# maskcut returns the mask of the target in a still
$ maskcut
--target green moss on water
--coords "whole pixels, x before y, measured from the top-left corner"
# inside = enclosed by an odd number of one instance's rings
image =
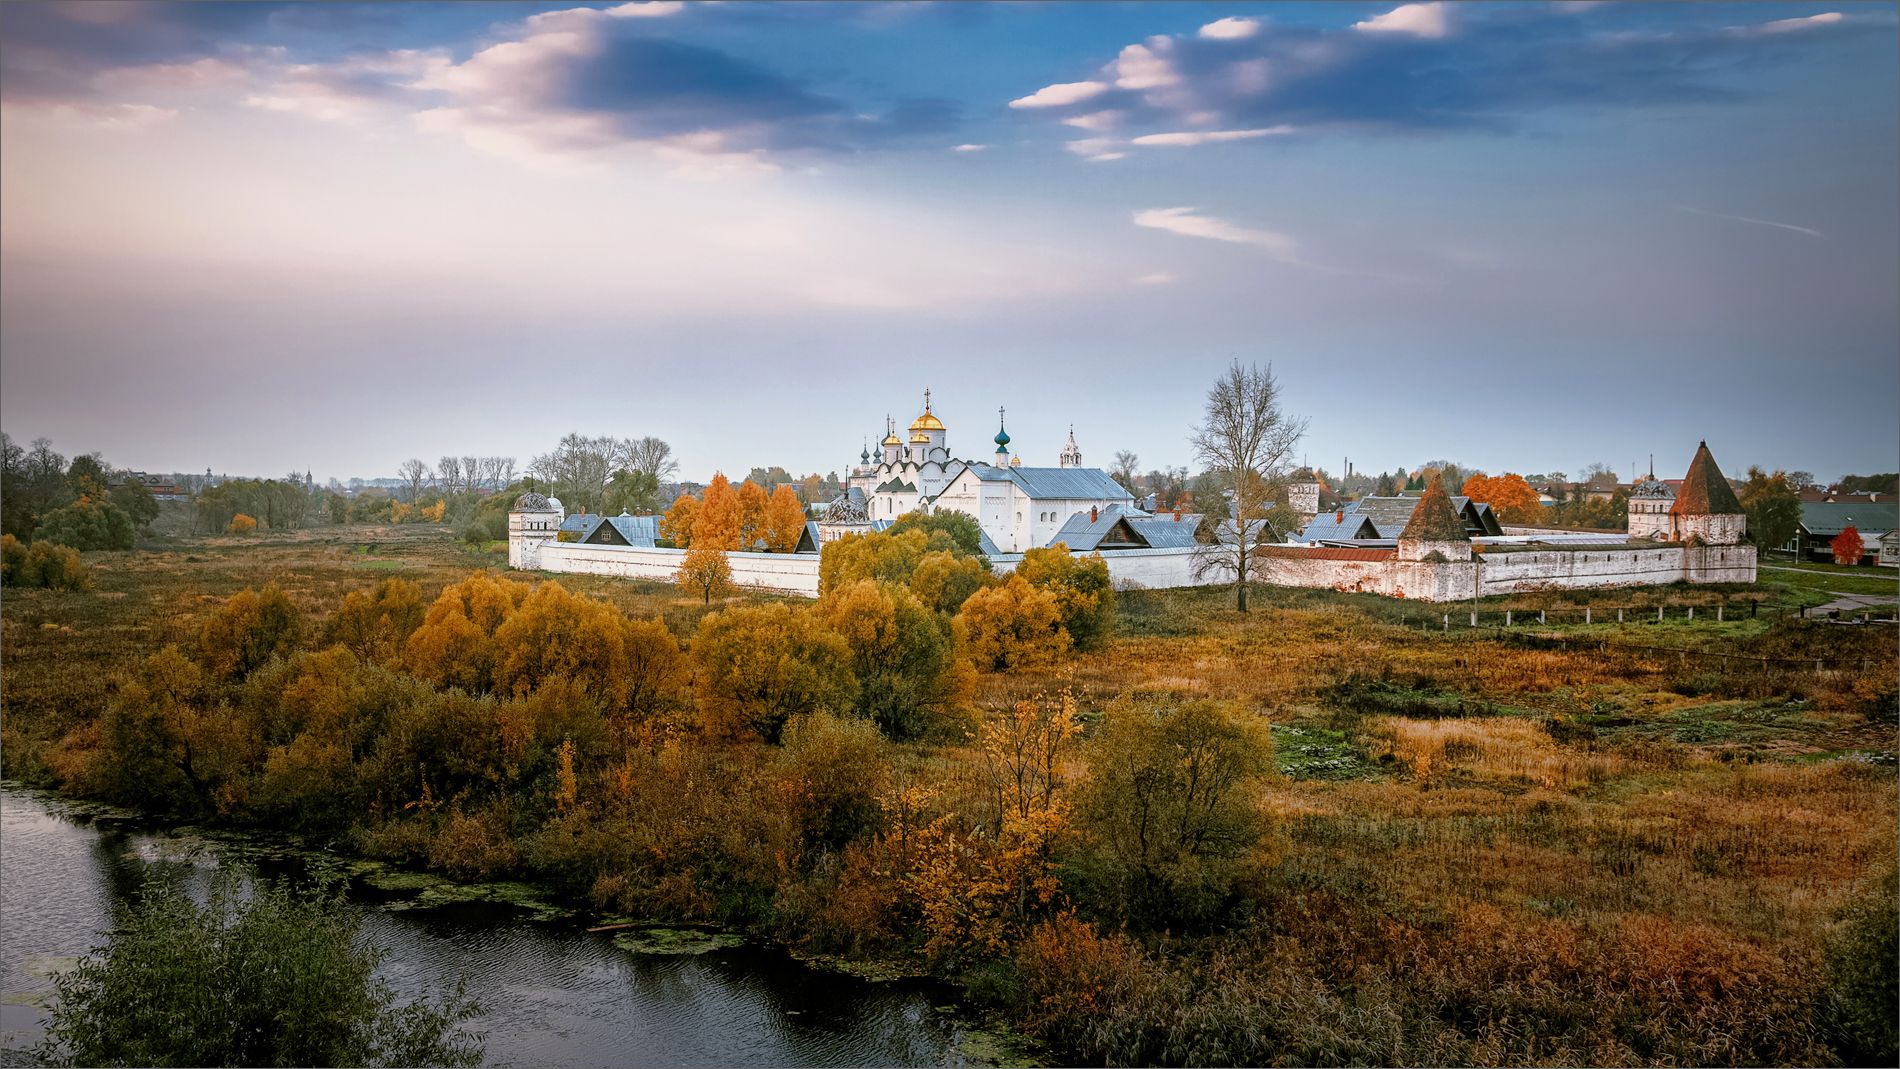
[[[723,932],[709,932],[687,929],[655,927],[622,932],[613,937],[615,945],[634,953],[653,955],[679,956],[704,954],[712,951],[737,947],[744,944],[744,938],[735,934]]]
[[[1040,1048],[1029,1038],[1003,1026],[981,1028],[967,1027],[961,1030],[958,1037],[958,1049],[965,1063],[970,1065],[996,1067],[1000,1069],[1026,1069],[1044,1064]]]

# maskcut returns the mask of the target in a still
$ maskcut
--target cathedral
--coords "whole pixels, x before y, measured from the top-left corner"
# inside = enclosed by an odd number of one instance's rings
[[[993,453],[987,460],[957,459],[950,453],[945,425],[933,411],[930,391],[925,389],[923,409],[902,438],[889,418],[875,457],[867,442],[851,472],[846,494],[828,509],[825,526],[832,535],[882,527],[908,512],[958,511],[975,518],[984,535],[986,552],[1015,553],[1048,545],[1069,521],[1081,513],[1096,517],[1106,508],[1134,512],[1133,496],[1101,469],[1084,467],[1072,426],[1056,467],[1030,467],[1010,452],[1011,439],[1003,425],[1001,408]]]

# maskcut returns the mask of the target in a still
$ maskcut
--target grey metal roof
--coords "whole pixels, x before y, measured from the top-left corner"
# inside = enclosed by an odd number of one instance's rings
[[[1103,470],[1098,468],[1075,468],[1015,466],[1004,468],[980,464],[971,464],[968,469],[985,481],[1007,481],[1016,483],[1031,500],[1098,500],[1134,504],[1132,495]]]
[[[1378,526],[1369,518],[1347,510],[1342,517],[1334,512],[1321,513],[1308,523],[1298,537],[1302,540],[1310,542],[1351,540],[1378,537]],[[1396,530],[1391,537],[1396,537]]]
[[[1864,538],[1873,533],[1893,530],[1900,526],[1900,502],[1803,502],[1801,506],[1801,528],[1810,536],[1831,536],[1840,534],[1850,522]]]
[[[600,516],[592,514],[576,514],[566,515],[556,530],[563,532],[581,533],[591,531],[593,527],[599,520]]]
[[[650,548],[656,545],[659,537],[658,516],[634,516],[624,514],[617,516],[594,515],[569,518],[583,520],[580,541],[586,543],[594,540],[603,524],[611,525],[615,532],[630,546]],[[563,531],[569,529],[567,521],[562,524]]]
[[[1420,497],[1415,494],[1389,497],[1369,496],[1342,506],[1348,517],[1358,515],[1370,518],[1380,538],[1396,538],[1402,532],[1418,505]],[[1501,535],[1502,529],[1489,503],[1473,502],[1468,496],[1449,496],[1452,509],[1464,523],[1469,533],[1475,535]],[[1326,534],[1328,538],[1354,536]]]
[[[1062,543],[1074,552],[1090,552],[1108,545],[1115,548],[1185,548],[1195,545],[1195,532],[1200,516],[1184,517],[1179,522],[1171,516],[1155,516],[1131,506],[1110,505],[1097,511],[1094,520],[1087,513],[1077,513],[1068,519],[1049,544]],[[1110,538],[1118,524],[1124,524],[1127,534],[1117,538]]]
[[[1163,516],[1130,517],[1128,522],[1131,528],[1145,539],[1151,548],[1189,548],[1196,544],[1195,533],[1201,517],[1184,515],[1178,522],[1170,514]]]

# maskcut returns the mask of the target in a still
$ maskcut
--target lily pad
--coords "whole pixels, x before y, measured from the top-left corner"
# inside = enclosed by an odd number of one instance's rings
[[[744,938],[732,933],[699,931],[687,929],[663,928],[650,928],[620,933],[613,938],[617,946],[635,953],[658,955],[700,955],[711,951],[742,946]]]

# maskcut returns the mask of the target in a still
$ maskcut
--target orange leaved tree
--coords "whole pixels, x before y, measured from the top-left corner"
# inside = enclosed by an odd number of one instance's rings
[[[1501,520],[1509,522],[1535,522],[1541,519],[1543,510],[1539,496],[1524,477],[1514,472],[1496,476],[1475,475],[1467,478],[1462,488],[1463,494],[1473,500],[1490,504]]]
[[[681,549],[690,548],[699,513],[700,503],[698,499],[688,494],[682,494],[672,505],[659,522],[660,535],[674,546]]]
[[[744,550],[753,550],[766,531],[766,515],[769,499],[764,488],[757,483],[747,480],[736,488],[735,497],[738,515],[737,536],[733,548]]]
[[[772,493],[764,511],[763,529],[761,534],[770,552],[789,553],[796,551],[805,523],[805,512],[796,492],[789,484],[781,484]]]

